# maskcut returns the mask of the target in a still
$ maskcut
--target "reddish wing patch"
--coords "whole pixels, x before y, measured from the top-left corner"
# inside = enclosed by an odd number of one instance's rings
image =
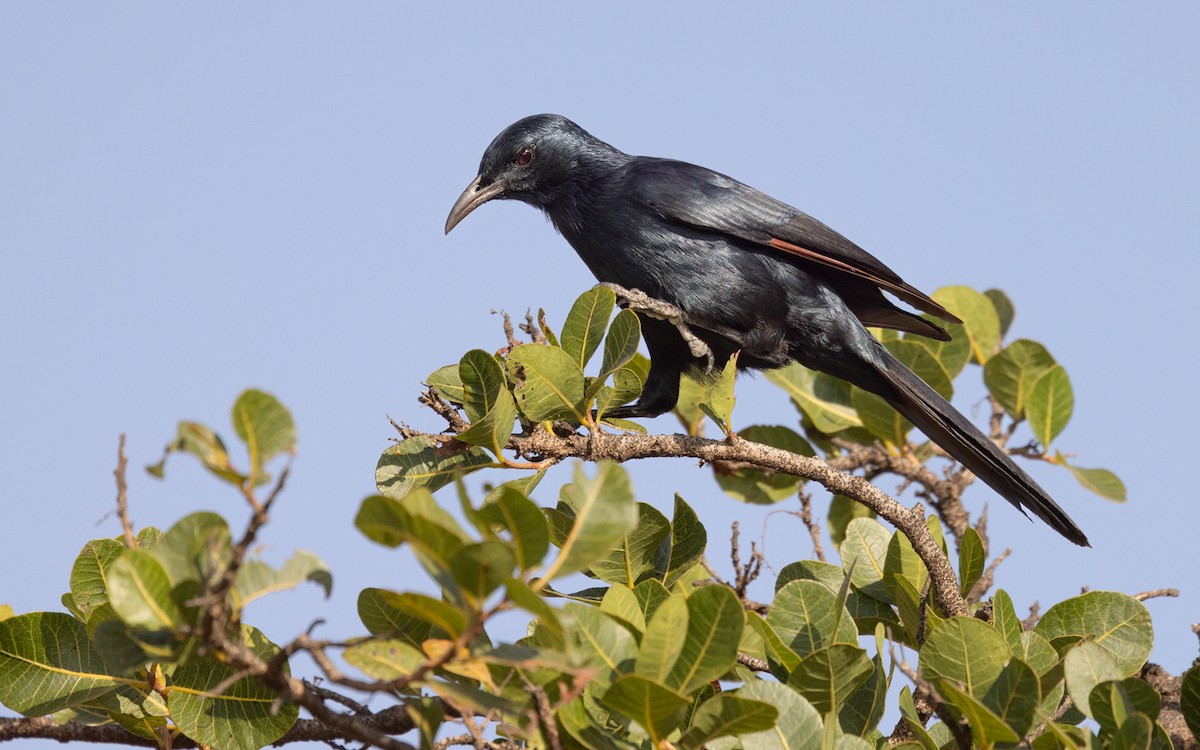
[[[768,244],[772,247],[790,254],[861,278],[893,294],[914,307],[951,323],[963,322],[926,295],[907,283],[891,281],[860,267],[815,251],[772,237]]]

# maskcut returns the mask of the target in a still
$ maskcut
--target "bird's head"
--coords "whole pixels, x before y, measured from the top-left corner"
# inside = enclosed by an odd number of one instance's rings
[[[591,158],[600,159],[621,153],[592,136],[567,118],[552,113],[527,117],[512,124],[498,135],[485,150],[477,176],[456,201],[446,221],[445,232],[449,233],[466,216],[481,205],[493,199],[516,199],[544,210],[565,193],[572,181],[580,178],[579,165]]]

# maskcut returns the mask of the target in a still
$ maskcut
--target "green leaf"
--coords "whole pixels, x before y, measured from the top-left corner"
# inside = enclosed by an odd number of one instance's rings
[[[1194,666],[1185,672],[1181,682],[1180,709],[1187,725],[1194,737],[1200,736],[1200,666]]]
[[[706,399],[711,385],[711,380],[695,378],[685,373],[680,379],[680,392],[673,412],[689,435],[699,435],[703,433],[705,416],[699,404]]]
[[[254,677],[245,677],[230,684],[219,694],[212,692],[235,675],[234,668],[208,655],[189,661],[177,669],[172,678],[168,704],[172,717],[185,735],[196,742],[226,750],[257,750],[272,743],[284,734],[296,721],[299,711],[298,705],[286,702],[280,703],[277,694]],[[246,626],[244,630],[248,647],[264,660],[269,660],[279,653],[279,649],[256,629]]]
[[[984,381],[988,389],[1009,415],[1016,419],[1024,417],[1028,398],[1034,384],[1043,373],[1056,365],[1055,360],[1041,343],[1023,339],[1012,342],[984,366]]]
[[[755,504],[771,504],[795,495],[797,487],[802,480],[790,475],[749,468],[739,468],[731,473],[719,464],[714,464],[714,476],[721,489],[739,501]],[[767,445],[801,455],[814,456],[815,452],[806,440],[788,427],[755,425],[739,431],[739,435],[743,440]]]
[[[929,601],[915,587],[909,578],[893,574],[884,580],[889,599],[895,606],[907,637],[906,644],[916,647],[945,621]]]
[[[840,710],[850,696],[871,677],[875,665],[865,651],[856,645],[838,643],[816,650],[802,657],[799,666],[788,676],[788,685],[796,689],[822,714]]]
[[[948,324],[943,321],[936,320],[930,316],[926,316],[936,324],[944,327],[951,337],[950,341],[937,341],[916,334],[906,333],[903,337],[905,341],[910,341],[922,344],[929,350],[942,366],[951,380],[955,379],[963,370],[972,357],[972,348],[970,339],[963,326],[956,324]]]
[[[613,319],[604,342],[602,365],[597,380],[601,382],[633,361],[638,349],[641,333],[640,322],[635,312],[626,309],[619,312]]]
[[[1043,446],[1048,446],[1067,424],[1073,411],[1073,391],[1065,370],[1059,365],[1055,365],[1042,373],[1034,383],[1030,391],[1026,405],[1026,415],[1035,436]]]
[[[620,583],[616,583],[607,589],[600,604],[600,610],[626,624],[636,633],[645,633],[647,625],[647,619],[640,602],[631,588]],[[645,636],[643,635],[640,650],[645,648]],[[677,635],[682,636],[683,628]]]
[[[1065,684],[1063,678],[1063,663],[1058,654],[1047,640],[1036,632],[1027,631],[1020,634],[1020,647],[1015,655],[1032,668],[1038,676],[1042,703],[1040,708],[1043,715],[1049,715],[1058,708],[1065,690]]]
[[[646,579],[633,588],[633,592],[646,618],[651,618],[658,608],[672,593],[658,579]]]
[[[813,423],[820,432],[830,434],[862,424],[857,412],[850,404],[849,386],[843,382],[817,373],[793,362],[784,367],[766,371],[766,378],[784,390],[792,399],[795,404]]]
[[[1144,605],[1131,597],[1118,592],[1093,591],[1055,604],[1040,619],[1035,630],[1057,647],[1059,639],[1076,640],[1090,638],[1112,656],[1119,670],[1118,679],[1133,675],[1140,669],[1149,656],[1153,641],[1153,630],[1150,616]]]
[[[116,678],[109,676],[98,654],[94,651],[85,624],[64,613],[39,612],[20,615],[0,621],[0,702],[12,710],[31,717],[49,714],[83,702],[116,688],[120,683]]]
[[[829,507],[827,523],[831,540],[835,546],[840,548],[841,544],[844,543],[846,530],[850,522],[857,518],[876,518],[875,513],[868,507],[843,495],[835,494],[832,499]]]
[[[881,656],[877,654],[872,660],[873,668],[867,680],[847,697],[838,715],[839,724],[845,732],[855,735],[865,737],[876,730],[885,710],[888,686],[887,674],[884,668]]]
[[[382,592],[388,595],[377,598],[386,603],[388,608],[410,618],[427,623],[444,631],[452,638],[456,638],[463,633],[467,625],[466,613],[460,608],[438,599],[414,592]],[[363,603],[360,598],[360,617]]]
[[[989,625],[974,618],[959,616],[950,618],[928,634],[919,656],[919,671],[922,678],[931,681],[942,679],[961,684],[970,695],[982,699],[1000,675],[1011,654],[1006,641]]]
[[[888,540],[888,553],[883,565],[884,577],[901,577],[908,581],[916,592],[924,592],[926,586],[929,582],[929,570],[912,546],[912,542],[903,534],[896,532]]]
[[[786,681],[788,674],[799,665],[800,656],[788,646],[770,624],[756,613],[747,613],[746,621],[750,628],[761,641],[770,665],[772,674],[780,680]]]
[[[461,363],[449,365],[440,368],[430,375],[424,382],[431,387],[444,399],[454,404],[462,405],[467,401],[463,383],[459,371]]]
[[[734,386],[736,380],[738,352],[734,352],[727,361],[720,375],[711,383],[706,399],[699,403],[700,410],[716,423],[719,428],[727,435],[732,433],[731,418],[735,403]]]
[[[682,594],[674,594],[661,603],[646,625],[638,651],[634,672],[655,682],[677,688],[679,686],[667,680],[680,655],[688,631],[689,619],[689,610],[686,597]],[[617,584],[612,589],[625,588]]]
[[[1116,731],[1131,714],[1138,713],[1145,714],[1153,720],[1157,719],[1162,707],[1162,698],[1158,691],[1142,680],[1135,678],[1129,678],[1122,681],[1110,681],[1099,683],[1093,689],[1089,697],[1090,714],[1105,731]]]
[[[629,750],[634,746],[615,740],[612,732],[590,713],[583,700],[575,700],[559,707],[555,715],[562,728],[586,750]]]
[[[565,420],[582,423],[587,421],[583,372],[574,359],[563,350],[547,345],[525,344],[512,350],[507,357],[508,371],[517,382],[514,392],[520,410],[530,421]]]
[[[1004,590],[1000,589],[996,591],[993,597],[993,608],[992,625],[1005,640],[1014,654],[1018,654],[1022,651],[1021,640],[1023,626],[1016,614],[1011,598]]]
[[[768,730],[774,727],[780,712],[771,704],[741,697],[741,695],[719,694],[701,704],[692,715],[689,728],[680,739],[677,745],[681,750],[698,750],[715,738],[728,736],[736,736]]]
[[[1108,746],[1109,750],[1153,750],[1154,724],[1149,717],[1139,714],[1134,714],[1122,724],[1119,730],[1111,736]]]
[[[409,516],[397,499],[377,495],[364,498],[355,520],[355,526],[371,540],[388,547],[398,547],[406,540],[405,524]]]
[[[549,606],[543,598],[534,592],[522,581],[515,579],[509,579],[505,584],[506,595],[511,602],[534,616],[538,635],[545,635],[549,640],[549,645],[558,649],[563,649],[565,645],[565,634],[562,624],[559,619],[559,611]]]
[[[160,630],[176,631],[181,627],[183,614],[171,595],[172,587],[166,571],[151,553],[136,549],[126,549],[118,559],[112,563],[108,575],[109,602],[118,616],[129,626],[151,631]]]
[[[154,660],[167,661],[175,658],[176,643],[173,632],[160,630],[156,631],[136,630],[123,623],[109,603],[95,609],[87,624],[88,635],[96,652],[105,665],[109,674],[120,675],[129,675]]]
[[[409,677],[427,661],[425,655],[411,644],[398,640],[365,641],[343,650],[343,658],[371,678],[377,680],[395,680]]]
[[[886,559],[892,535],[876,519],[856,518],[849,523],[840,551],[843,567],[855,587],[867,595],[883,600],[888,599],[882,582],[886,565]]]
[[[305,582],[315,583],[323,589],[327,598],[331,595],[332,583],[332,575],[325,563],[313,553],[303,550],[297,550],[279,570],[275,570],[261,561],[253,559],[246,560],[238,571],[234,588],[235,599],[242,608],[252,601],[265,595],[294,588]]]
[[[1018,658],[1012,658],[983,698],[982,703],[986,706],[1020,737],[1024,737],[1032,728],[1037,717],[1037,710],[1042,698],[1038,676],[1031,667]]]
[[[594,681],[600,690],[606,689],[617,675],[631,672],[637,653],[637,645],[630,631],[616,620],[592,606],[569,602],[564,607],[564,611],[571,616],[574,626],[568,630],[568,641],[591,656],[589,662],[601,668]]]
[[[377,464],[375,478],[380,494],[398,500],[402,499],[415,489],[426,487],[432,492],[450,483],[457,477],[494,464],[492,457],[483,449],[451,440],[439,445],[432,437],[415,436],[389,447],[381,456]]]
[[[1103,498],[1117,502],[1125,502],[1127,498],[1126,488],[1122,481],[1110,470],[1095,468],[1081,468],[1070,465],[1060,453],[1056,457],[1055,462],[1068,468],[1082,486]]]
[[[809,580],[796,580],[788,583],[777,592],[766,620],[788,648],[803,657],[827,646],[838,643],[857,644],[858,636],[853,620],[838,602],[836,594],[817,582]]]
[[[516,557],[516,563],[520,571],[525,572],[541,564],[549,548],[549,531],[545,515],[524,493],[512,487],[503,487],[479,510],[478,517],[494,526],[506,529],[512,537],[512,547]]]
[[[775,706],[779,714],[775,727],[763,731],[741,736],[742,747],[754,750],[813,750],[819,742],[823,729],[822,718],[809,702],[793,690],[779,683],[762,680],[746,682],[736,693],[736,697],[763,702]]]
[[[960,589],[963,596],[967,596],[983,574],[985,567],[985,553],[982,541],[977,531],[972,528],[967,528],[959,544],[959,562],[958,569],[960,584]]]
[[[744,611],[737,597],[730,588],[719,585],[712,585],[693,590],[687,595],[687,631],[676,661],[665,683],[685,695],[690,695],[707,683],[722,676],[734,666],[745,620]]]
[[[616,679],[600,699],[603,704],[636,722],[649,734],[653,742],[657,743],[664,739],[677,725],[688,703],[686,698],[668,688],[639,675],[625,675]]]
[[[509,578],[516,564],[516,558],[512,549],[505,543],[489,540],[465,545],[449,560],[451,573],[461,590],[478,606],[482,606],[483,601]]]
[[[459,369],[463,385],[464,407],[472,426],[457,435],[458,440],[469,444],[482,446],[499,458],[512,432],[516,415],[516,406],[507,387],[507,381],[503,369],[493,356],[482,350],[471,350],[460,360]]]
[[[556,577],[587,568],[603,556],[637,526],[638,512],[629,480],[625,471],[615,464],[600,463],[592,480],[587,478],[579,466],[576,470],[574,483],[564,488],[574,517],[559,546],[561,550],[546,572],[542,585]]]
[[[705,551],[707,539],[706,531],[695,512],[680,495],[676,494],[674,498],[674,508],[669,537],[663,540],[655,558],[655,569],[664,586],[670,587],[699,562]]]
[[[936,683],[938,690],[951,706],[966,718],[974,743],[981,747],[988,748],[1000,743],[1015,743],[1020,741],[1021,736],[1004,722],[1004,720],[973,695],[961,689],[951,680],[942,679]]]
[[[111,539],[97,539],[87,543],[76,558],[70,576],[71,593],[75,607],[87,618],[92,611],[108,601],[107,580],[107,571],[124,550],[124,545]]]
[[[992,288],[984,291],[983,293],[992,303],[996,310],[1000,325],[1000,332],[1002,337],[1006,335],[1015,317],[1015,308],[1011,300],[1006,293],[1001,290]]]
[[[1067,690],[1078,709],[1092,718],[1090,698],[1093,688],[1103,682],[1120,679],[1124,676],[1115,660],[1107,650],[1094,641],[1084,641],[1071,648],[1064,657],[1064,672]]]
[[[175,438],[167,445],[162,460],[157,464],[145,467],[149,474],[161,479],[164,475],[164,466],[168,455],[177,452],[189,453],[198,458],[209,471],[223,480],[238,485],[242,484],[246,478],[233,467],[229,456],[223,442],[215,432],[203,424],[181,420],[178,424]]]
[[[142,528],[138,531],[135,538],[136,546],[141,549],[152,552],[157,546],[164,536],[164,532],[152,526]],[[121,538],[116,541],[123,541]]]
[[[388,546],[397,546],[402,543],[408,543],[421,564],[433,578],[454,595],[462,594],[451,573],[453,561],[470,539],[452,517],[438,505],[428,490],[418,489],[407,496],[403,502],[380,496],[372,496],[365,499],[355,521],[357,527],[372,540]]]
[[[933,293],[932,298],[963,321],[963,327],[971,344],[971,349],[974,360],[982,364],[986,363],[995,352],[1000,340],[1001,330],[1001,323],[995,304],[988,297],[966,286],[950,286],[941,288]]]
[[[274,396],[255,389],[250,389],[243,392],[234,404],[232,417],[236,433],[247,445],[250,458],[250,480],[257,485],[268,480],[264,469],[266,464],[276,456],[295,450],[297,439],[296,428],[290,412]]]
[[[367,588],[360,592],[357,602],[357,609],[360,620],[372,635],[393,634],[400,636],[408,644],[418,648],[431,635],[431,624],[426,620],[413,616],[408,610],[404,601],[400,600],[400,594],[377,588]]]
[[[467,351],[460,360],[458,367],[459,380],[462,386],[462,405],[469,421],[473,423],[481,419],[495,409],[502,395],[507,395],[507,385],[503,368],[493,355],[481,349]]]
[[[603,339],[604,333],[615,306],[616,296],[611,289],[601,286],[596,286],[580,295],[575,301],[564,322],[559,339],[561,348],[570,358],[581,372],[585,370],[588,362]]]
[[[184,517],[173,525],[164,535],[151,553],[163,567],[173,587],[186,582],[203,583],[219,573],[223,573],[232,555],[233,546],[228,525],[221,516],[210,512],[197,512]]]
[[[157,741],[159,728],[166,726],[169,715],[165,700],[161,695],[145,688],[138,688],[128,685],[123,685],[117,689],[98,697],[89,703],[105,709],[109,718],[137,736]]]
[[[899,628],[900,623],[893,609],[884,602],[851,589],[847,594],[845,606],[855,622],[859,635],[872,634],[877,624],[882,624],[886,627],[895,630]],[[814,560],[804,560],[784,566],[776,580],[776,589],[793,580],[813,580],[819,582],[835,595],[840,593],[846,580],[846,574],[840,566]]]
[[[537,319],[539,328],[549,344],[552,346],[561,348],[559,340],[554,331],[548,323],[546,317],[545,310],[539,307]]]
[[[659,550],[670,534],[671,524],[662,513],[648,503],[638,503],[638,520],[636,528],[614,547],[608,555],[590,565],[591,573],[607,583],[621,583],[630,588],[655,571],[655,559]]]

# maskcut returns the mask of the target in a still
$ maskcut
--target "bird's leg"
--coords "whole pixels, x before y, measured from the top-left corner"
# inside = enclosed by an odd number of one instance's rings
[[[617,418],[654,417],[673,409],[678,401],[681,371],[677,362],[666,356],[655,357],[655,346],[651,343],[653,339],[647,339],[651,357],[651,367],[639,400],[634,404],[618,407],[605,413],[603,416]]]

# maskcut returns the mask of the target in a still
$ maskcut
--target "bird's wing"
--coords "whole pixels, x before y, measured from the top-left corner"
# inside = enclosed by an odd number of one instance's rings
[[[677,161],[644,157],[631,161],[626,185],[634,197],[666,220],[723,233],[769,247],[840,272],[892,293],[917,309],[952,323],[961,323],[959,319],[925,294],[907,283],[875,257],[822,223],[798,210],[736,180],[699,166]]]

